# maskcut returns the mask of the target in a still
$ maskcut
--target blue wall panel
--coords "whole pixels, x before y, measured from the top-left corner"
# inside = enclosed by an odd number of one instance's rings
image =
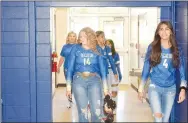
[[[37,57],[37,64],[38,68],[43,68],[41,69],[48,68],[51,64],[51,58],[49,57]]]
[[[29,34],[30,48],[29,46],[30,50],[30,55],[29,53],[30,61],[30,89],[31,97],[30,99],[31,103],[30,101],[31,111],[31,122],[37,122],[37,94],[36,90],[37,92],[36,75],[36,37],[35,33],[36,29],[35,19],[36,15],[35,12],[36,14],[35,7],[35,2],[29,2]]]
[[[18,117],[23,118],[28,118],[29,120],[30,116],[30,107],[18,106],[13,107],[15,106],[5,106],[6,114],[5,114],[8,119],[17,119]]]
[[[175,12],[176,18],[175,17],[176,25],[176,37],[179,45],[183,51],[185,59],[185,66],[186,72],[185,74],[187,75],[188,54],[187,55],[188,49],[187,50],[188,40],[188,32],[187,28],[188,18],[188,2],[184,1],[180,1],[182,2],[175,2],[176,14]],[[174,116],[175,122],[188,122],[187,117],[187,98],[183,103],[179,104],[177,102],[179,94],[177,94],[175,104],[175,108],[174,112],[175,112]],[[178,85],[177,87],[179,87],[180,81],[178,77],[177,81]],[[186,75],[186,79],[187,81],[187,77]]]
[[[36,10],[36,16],[37,20],[39,18],[50,18],[50,7],[37,7]],[[47,2],[42,2],[45,3]]]
[[[5,2],[6,1],[2,2],[2,6],[5,7],[12,7],[12,6],[17,7],[24,6],[22,7],[28,6],[28,2],[13,2],[11,1],[7,2],[9,1]]]
[[[19,82],[26,82],[24,81],[29,82],[29,70],[27,69],[2,69],[2,81],[4,82],[8,81],[17,82],[21,81]],[[8,88],[7,88],[7,89],[11,90]],[[3,95],[3,92],[2,93]]]
[[[38,44],[37,47],[37,56],[46,56],[50,57],[51,52],[50,49],[50,45],[48,44]],[[46,37],[43,38],[46,39]]]
[[[51,84],[52,84],[51,81],[38,81],[37,86],[38,93],[48,93],[49,91],[49,89],[50,91],[52,87]]]
[[[1,68],[2,76],[2,84],[3,114],[3,122],[12,122],[10,121],[19,122],[30,122],[31,120],[31,109],[30,104],[31,106],[30,97],[31,99],[30,86],[30,77],[29,68],[30,64],[29,51],[30,51],[29,46],[29,36],[28,29],[29,31],[28,8],[28,2],[2,2],[2,17],[1,15],[2,23],[1,22],[2,30],[2,62],[2,70]]]
[[[164,19],[170,19],[171,17],[171,7],[161,7],[161,18]]]
[[[15,88],[13,88],[17,94],[5,94],[7,95],[4,101],[5,104],[7,104],[3,106],[13,106],[11,105],[20,106],[25,106],[29,107],[30,105],[30,94],[26,93],[28,94],[21,92],[19,94]],[[26,90],[26,92],[29,92],[25,89],[30,89],[29,88],[27,84],[27,88],[23,89],[24,90]],[[26,86],[22,86],[25,87],[26,87]],[[10,87],[10,84],[9,85]]]
[[[25,43],[29,43],[29,37],[28,32],[2,32],[2,43],[8,43],[13,44],[18,43],[16,44]]]
[[[51,81],[51,73],[50,69],[44,69],[38,68],[37,71],[37,81]]]
[[[2,56],[13,56],[11,57],[15,56],[13,57],[18,56],[29,56],[29,45],[27,44],[2,44]]]
[[[28,7],[2,7],[2,18],[15,18],[13,19],[19,18],[23,18],[21,19],[25,18],[28,18]]]
[[[5,63],[3,67],[4,68],[29,68],[29,58],[27,57],[6,57],[4,58],[5,62],[4,60]],[[13,61],[15,62],[12,62]]]
[[[28,95],[28,94],[30,91],[29,86],[30,88],[30,83],[26,81],[19,81],[15,82],[14,80],[10,81],[5,81],[7,82],[3,83],[3,86],[5,89],[4,93],[7,94],[11,94],[11,93],[15,94],[19,93],[17,94],[23,94],[21,93]],[[30,102],[22,105],[26,106],[25,105],[29,106],[29,104]],[[5,103],[4,105],[9,105]],[[21,98],[23,97],[19,97],[17,98]],[[22,103],[24,102],[20,102],[18,103]],[[26,93],[21,92],[23,91]],[[7,89],[8,88],[10,89]],[[29,99],[29,96],[28,97]]]
[[[52,77],[51,68],[51,53],[50,34],[50,7],[36,7],[36,31],[37,55],[37,121],[39,122],[46,121],[44,122],[52,121],[52,92],[51,75]]]
[[[36,34],[37,38],[36,41],[37,39],[37,44],[42,44],[40,43],[44,44],[46,43],[47,44],[51,43],[50,42],[50,32],[37,32]],[[48,30],[47,27],[46,30]],[[48,25],[49,25],[49,24],[48,23]]]
[[[28,31],[28,19],[2,19],[2,31]]]
[[[38,19],[37,24],[37,31],[50,31],[49,19]],[[49,33],[49,35],[50,35],[50,34]]]

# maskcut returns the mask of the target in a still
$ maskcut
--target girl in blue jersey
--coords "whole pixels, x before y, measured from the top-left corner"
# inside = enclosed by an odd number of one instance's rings
[[[105,43],[106,39],[105,38],[105,33],[102,31],[96,31],[97,41],[98,46],[97,44],[97,49],[105,58],[105,62],[104,60],[105,64],[106,67],[105,68],[106,73],[106,77],[107,77],[109,73],[108,68],[108,64],[110,64],[113,72],[114,73],[114,77],[116,81],[118,81],[118,77],[117,72],[114,61],[113,60],[112,53],[110,47],[106,46]],[[103,109],[102,111],[102,117],[105,118],[106,116],[104,114]],[[102,101],[101,103],[103,104],[104,103],[102,99],[101,101]],[[101,104],[101,108],[102,110],[103,108],[103,107]],[[102,98],[104,98],[103,96],[102,94]],[[107,83],[109,83],[108,80]]]
[[[59,65],[58,63],[57,69],[58,73],[60,72],[60,68],[64,61],[64,75],[66,80],[67,78],[67,73],[68,61],[68,57],[70,54],[70,52],[72,48],[77,42],[77,36],[75,32],[71,31],[72,32],[69,32],[66,39],[66,43],[63,47],[60,54]],[[71,104],[67,107],[70,108],[71,106],[72,101],[72,97],[71,95],[68,99],[68,100],[70,103]]]
[[[60,72],[60,68],[63,63],[64,63],[64,70],[65,80],[67,77],[67,72],[66,74],[67,70],[68,62],[68,57],[72,48],[77,42],[77,36],[75,32],[71,31],[72,32],[69,32],[66,39],[66,43],[63,47],[61,51],[60,56],[59,63],[57,67],[58,72]]]
[[[103,31],[96,31],[97,41],[97,45],[98,43],[97,47],[98,51],[104,56],[105,56],[106,60],[105,59],[106,64],[106,68],[107,72],[106,71],[107,75],[109,73],[108,70],[108,64],[110,64],[113,72],[114,74],[115,79],[118,80],[117,70],[116,69],[115,64],[113,60],[112,53],[110,47],[106,46],[105,43],[105,35]]]
[[[104,95],[108,94],[108,90],[106,76],[105,66],[104,62],[104,58],[98,51],[96,47],[97,43],[95,33],[91,28],[88,27],[84,28],[80,31],[78,41],[79,39],[80,44],[75,45],[72,49],[69,57],[69,61],[67,75],[67,90],[66,95],[69,96],[71,95],[71,88],[73,89],[73,93],[76,101],[77,107],[79,114],[78,113],[79,118],[79,122],[89,122],[87,114],[88,114],[87,105],[88,107],[88,101],[89,101],[91,113],[91,122],[100,122],[101,120],[101,105],[102,89],[104,93]],[[103,84],[103,89],[101,88],[101,84]]]
[[[118,85],[121,80],[122,80],[122,76],[120,68],[120,61],[119,54],[116,52],[113,40],[110,39],[106,40],[106,45],[110,47],[111,49],[113,60],[115,64],[116,68],[116,69],[118,73],[119,80],[117,81],[114,77],[113,71],[112,71],[110,63],[108,66],[108,70],[109,72],[107,82],[108,80],[108,86],[109,90],[112,95],[112,99],[116,102],[117,105],[117,99],[118,89]],[[116,110],[114,110],[114,114],[116,114]]]
[[[173,28],[170,22],[166,21],[163,21],[159,23],[155,33],[154,40],[148,47],[145,59],[143,70],[142,72],[141,83],[139,87],[139,93],[138,95],[140,100],[144,100],[142,99],[145,98],[144,86],[149,76],[150,78],[150,84],[148,90],[148,94],[151,107],[155,121],[156,122],[168,122],[173,104],[175,99],[176,91],[176,70],[179,70],[180,74],[180,82],[181,80],[180,88],[180,92],[178,102],[179,103],[183,102],[185,98],[185,91],[187,87],[187,82],[185,79],[184,62],[184,58],[182,54],[182,52],[180,48],[178,48],[177,43],[175,39],[175,35],[173,31]]]

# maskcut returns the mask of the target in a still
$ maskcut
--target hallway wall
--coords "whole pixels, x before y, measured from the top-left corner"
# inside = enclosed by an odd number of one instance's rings
[[[176,10],[175,17],[176,17],[175,20],[176,24],[175,25],[176,29],[175,29],[177,41],[178,41],[178,45],[182,48],[184,55],[185,63],[186,79],[187,81],[187,74],[188,68],[187,70],[188,58],[188,53],[187,55],[188,49],[188,2],[186,1],[182,1],[180,2],[176,2],[175,5]],[[178,105],[176,100],[175,102],[175,114],[174,118],[175,122],[187,122],[187,98],[183,103],[179,104]],[[177,82],[178,83],[180,82],[178,77]],[[177,89],[179,88],[179,84],[178,84]],[[178,99],[178,93],[177,95],[177,101]]]

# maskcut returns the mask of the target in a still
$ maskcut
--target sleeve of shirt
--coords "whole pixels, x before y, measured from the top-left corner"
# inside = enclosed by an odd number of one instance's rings
[[[101,76],[103,84],[103,88],[104,92],[107,92],[108,90],[107,81],[106,72],[105,68],[106,69],[104,60],[105,60],[104,56],[100,55],[99,55],[98,59],[100,71]]]
[[[109,60],[112,70],[114,74],[117,74],[117,72],[115,64],[113,60],[112,53],[110,47],[106,46],[105,49],[106,47],[107,56]]]
[[[122,76],[120,68],[120,61],[119,54],[117,52],[114,58],[115,63],[117,70],[119,78],[119,82],[120,81],[122,80]]]
[[[72,78],[74,70],[75,60],[77,48],[75,45],[72,49],[68,58],[69,64],[68,62],[67,71],[67,78],[66,83],[68,92],[69,91],[71,91],[71,88]]]
[[[64,57],[65,57],[65,45],[64,45],[60,53],[61,56]]]
[[[102,47],[101,49],[97,44],[97,49],[101,56],[102,55],[103,55]],[[105,70],[106,76],[107,78],[107,73],[108,67],[105,67]],[[105,59],[105,60],[103,60],[104,63],[103,64],[107,65],[107,64],[106,62],[106,58],[104,58],[105,56],[102,57]]]
[[[181,84],[180,82],[180,87],[184,87],[182,86],[187,87],[187,82],[185,78],[185,58],[181,49],[179,47],[179,55],[180,61],[179,68],[180,76]]]
[[[144,86],[148,78],[150,73],[150,68],[151,70],[150,65],[150,59],[151,49],[151,45],[149,45],[147,49],[147,52],[146,52],[144,64],[141,77],[141,82],[139,88],[139,90],[137,91],[142,92],[144,88]]]

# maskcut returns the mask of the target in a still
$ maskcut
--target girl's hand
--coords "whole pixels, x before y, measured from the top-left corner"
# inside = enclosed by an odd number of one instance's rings
[[[185,95],[185,90],[183,89],[181,89],[179,96],[179,97],[178,103],[180,103],[184,101],[186,96]]]

